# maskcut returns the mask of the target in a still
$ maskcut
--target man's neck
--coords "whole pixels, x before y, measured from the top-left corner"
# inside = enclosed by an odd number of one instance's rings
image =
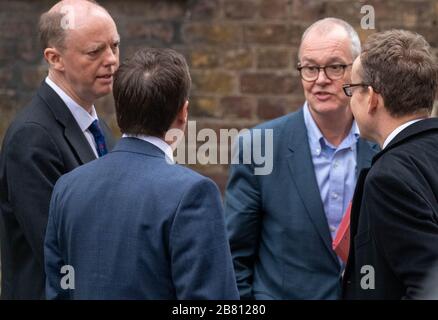
[[[48,76],[51,81],[52,81],[61,89],[73,100],[80,106],[83,108],[90,114],[92,113],[92,109],[93,103],[82,99],[73,91],[65,80],[65,79],[59,76],[54,73],[49,72]]]
[[[349,112],[337,113],[320,115],[315,113],[310,110],[312,116],[319,129],[326,140],[331,144],[336,147],[340,145],[341,143],[349,133],[351,129],[353,121],[353,115]]]
[[[414,115],[410,115],[398,118],[395,118],[388,115],[381,121],[380,130],[376,130],[376,135],[375,139],[381,148],[383,148],[384,143],[391,133],[395,131],[399,127],[409,122],[414,120],[427,118],[429,116],[426,114],[416,114]]]

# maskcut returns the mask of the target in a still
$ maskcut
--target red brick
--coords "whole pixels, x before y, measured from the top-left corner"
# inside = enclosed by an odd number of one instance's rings
[[[239,43],[241,38],[241,33],[239,27],[227,24],[196,23],[187,23],[183,28],[183,39],[189,44],[200,44],[204,45],[209,44],[223,46]]]
[[[233,93],[235,85],[235,79],[231,74],[220,71],[208,71],[204,72],[192,72],[193,92],[196,94],[214,93],[219,94],[229,94]]]
[[[195,1],[191,1],[191,5],[188,9],[187,15],[192,21],[199,20],[209,20],[217,18],[220,16],[220,4],[219,0],[197,0]]]
[[[193,49],[193,51],[188,55],[190,56],[189,63],[192,68],[214,68],[219,66],[220,60],[220,54],[218,50],[212,49]]]
[[[297,84],[296,79],[292,75],[286,74],[266,73],[258,72],[256,73],[246,73],[241,75],[240,82],[240,89],[242,93],[263,94],[288,94],[293,93],[296,88]]]
[[[291,63],[292,59],[295,60],[296,54],[296,49],[286,48],[261,48],[257,50],[257,68],[261,69],[266,68],[281,69],[289,67]]]
[[[221,108],[223,111],[223,117],[228,118],[244,118],[251,119],[256,108],[257,103],[256,99],[252,97],[234,96],[228,96],[230,97],[225,97],[221,99],[220,104]]]
[[[128,22],[126,28],[127,32],[130,38],[141,38],[145,41],[157,41],[168,44],[173,40],[174,34],[173,26],[171,24],[159,22],[155,23],[141,23],[132,21],[134,22]]]
[[[148,21],[167,20],[165,21],[183,19],[186,13],[185,1],[149,1],[127,0],[122,1],[107,1],[101,3],[110,13],[115,19],[117,24],[121,18],[127,17],[130,19],[139,17],[144,21]]]
[[[282,19],[287,18],[290,5],[291,1],[289,0],[262,0],[260,7],[260,16],[264,18],[273,19]]]
[[[287,26],[283,24],[252,24],[244,27],[244,39],[246,43],[267,44],[287,44],[289,41],[289,32]]]
[[[215,97],[197,96],[190,97],[189,112],[189,117],[215,117],[218,111],[217,100]]]
[[[224,13],[226,18],[233,19],[250,19],[254,18],[257,12],[258,8],[257,1],[251,0],[233,0],[229,1],[225,1],[224,6]]]
[[[253,55],[252,50],[248,48],[239,48],[235,49],[229,50],[224,53],[223,62],[223,66],[224,68],[233,70],[248,69],[252,67],[254,58]]]
[[[301,108],[304,102],[304,98],[300,99],[289,98],[279,97],[271,97],[265,98],[265,97],[259,99],[258,103],[257,112],[258,117],[263,120],[267,120],[279,117],[288,113],[293,112]]]
[[[42,81],[44,80],[48,73],[48,66],[44,64],[45,65],[34,66],[23,68],[21,77],[22,81],[26,87],[34,90],[39,87]]]

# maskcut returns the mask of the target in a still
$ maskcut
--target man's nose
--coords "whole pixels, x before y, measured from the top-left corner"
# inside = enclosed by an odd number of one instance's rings
[[[109,46],[106,50],[105,54],[105,58],[104,62],[105,66],[116,65],[118,62],[119,57],[118,56],[118,51],[117,49],[115,50],[110,47]]]
[[[323,68],[319,69],[318,76],[316,80],[315,79],[315,83],[320,84],[325,84],[331,82],[331,79],[328,78]]]

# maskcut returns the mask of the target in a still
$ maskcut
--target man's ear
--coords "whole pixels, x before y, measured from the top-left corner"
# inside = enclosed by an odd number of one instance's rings
[[[179,112],[177,116],[178,121],[184,126],[186,125],[188,118],[188,110],[189,102],[190,101],[186,100],[183,106]]]
[[[368,107],[367,105],[368,110],[368,114],[372,114],[376,112],[380,104],[381,95],[377,93],[376,92],[371,86],[368,86],[367,91],[368,89]]]
[[[49,64],[52,69],[59,71],[64,71],[64,68],[63,59],[58,49],[50,47],[51,48],[46,48],[44,51],[44,56],[46,60]]]

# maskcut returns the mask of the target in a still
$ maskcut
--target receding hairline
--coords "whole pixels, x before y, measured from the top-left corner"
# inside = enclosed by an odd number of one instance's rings
[[[333,32],[335,27],[343,31],[345,35],[345,38],[349,40],[349,44],[353,60],[360,55],[361,47],[360,40],[357,33],[351,25],[345,21],[337,18],[330,17],[319,20],[315,22],[306,29],[303,33],[298,51],[298,60],[301,56],[301,51],[302,45],[309,36],[317,31],[319,36],[327,35]]]
[[[89,19],[95,18],[99,16],[104,19],[107,18],[115,24],[114,20],[107,10],[94,0],[64,0],[57,3],[40,16],[39,31],[43,51],[46,47],[53,46],[57,47],[61,49],[65,46],[65,42],[70,30],[62,28],[62,20],[73,11],[72,18],[75,19],[72,23],[76,25],[76,28],[80,28]]]

